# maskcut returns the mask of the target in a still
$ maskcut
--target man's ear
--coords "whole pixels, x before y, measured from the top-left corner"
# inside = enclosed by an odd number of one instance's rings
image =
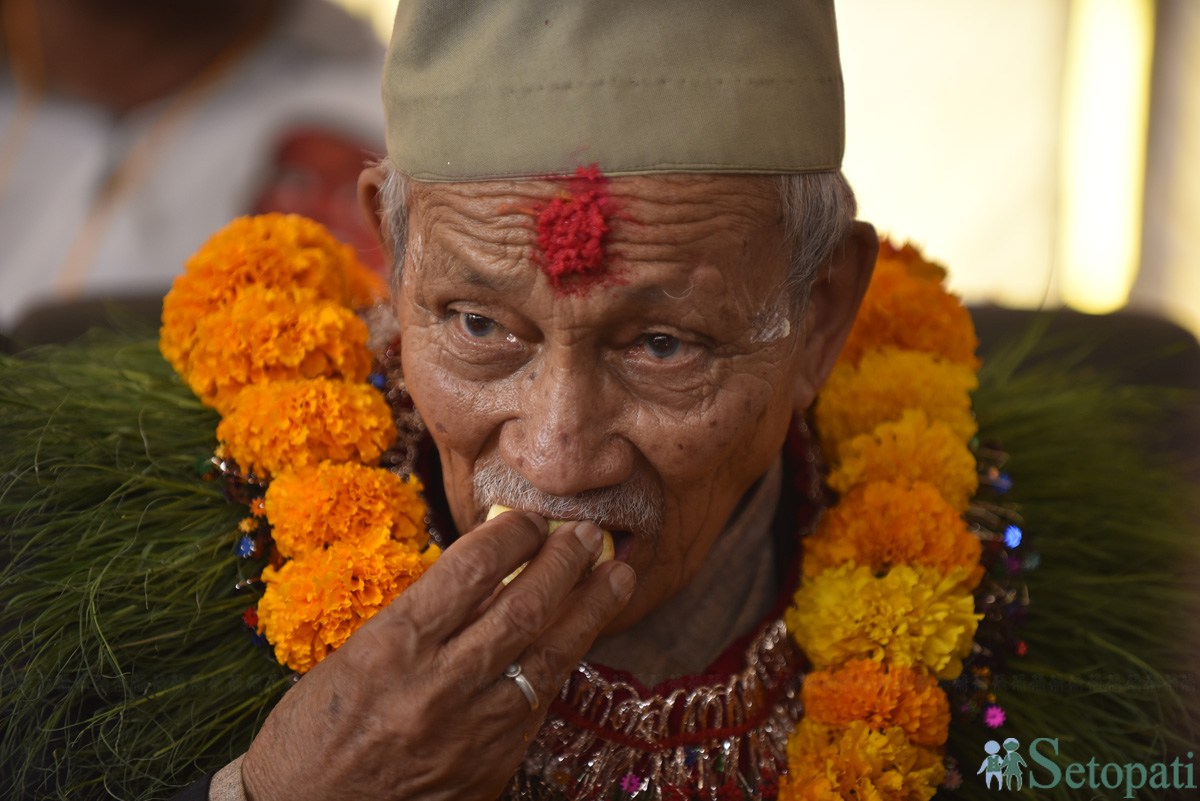
[[[830,375],[852,327],[873,271],[880,243],[874,228],[868,222],[855,222],[850,236],[835,253],[827,267],[822,268],[813,286],[804,326],[805,332],[794,391],[794,408],[797,415],[803,416]]]
[[[392,244],[384,233],[380,202],[380,190],[385,180],[384,170],[378,166],[371,166],[364,169],[360,174],[357,185],[358,202],[368,228],[372,231],[385,254],[387,264],[392,264],[394,259]]]

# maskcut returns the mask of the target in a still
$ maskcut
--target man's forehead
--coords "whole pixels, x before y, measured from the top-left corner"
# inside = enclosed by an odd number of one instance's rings
[[[620,176],[605,180],[605,191],[624,211],[638,211],[636,222],[648,224],[686,220],[696,215],[696,208],[726,210],[769,218],[779,213],[779,193],[774,176],[696,175],[673,175]],[[536,178],[447,183],[414,181],[411,185],[413,211],[440,206],[465,214],[486,217],[501,221],[508,215],[537,213],[531,203],[548,202],[567,193],[571,188],[573,176],[555,178]]]
[[[603,248],[603,270],[621,273],[629,266],[699,265],[711,259],[730,267],[740,253],[756,263],[778,250],[783,237],[778,189],[773,179],[763,176],[625,176],[596,185],[556,179],[414,184],[410,209],[411,237],[421,237],[423,249],[442,253],[435,261],[467,261],[499,274],[530,262],[545,266],[561,255],[551,250],[565,231],[567,254],[586,253],[589,245]],[[558,216],[550,223],[562,226],[555,231],[548,228],[548,217],[557,210]],[[572,210],[578,211],[577,219],[568,219]]]

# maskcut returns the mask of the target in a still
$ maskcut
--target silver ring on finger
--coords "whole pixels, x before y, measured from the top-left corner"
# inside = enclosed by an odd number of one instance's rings
[[[531,711],[536,711],[539,707],[539,699],[532,685],[523,673],[519,664],[514,662],[505,670],[503,675],[514,680],[529,704]]]

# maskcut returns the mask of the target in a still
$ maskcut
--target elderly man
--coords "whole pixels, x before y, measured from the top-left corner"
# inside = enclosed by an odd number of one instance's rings
[[[494,798],[506,787],[540,730],[568,725],[547,705],[583,659],[632,675],[645,687],[705,671],[731,644],[758,629],[783,589],[770,529],[784,489],[780,454],[791,420],[803,416],[834,365],[870,276],[878,244],[872,227],[854,221],[854,196],[840,173],[842,109],[833,12],[829,2],[746,4],[714,3],[401,3],[384,82],[390,157],[360,179],[360,198],[394,264],[393,296],[407,387],[439,451],[446,499],[460,536],[424,577],[302,680],[274,710],[239,767],[248,798]],[[588,572],[601,548],[602,528],[612,532],[617,558]],[[483,522],[493,503],[522,510]],[[502,592],[500,580],[528,561],[525,571]],[[547,536],[547,519],[571,520]]]

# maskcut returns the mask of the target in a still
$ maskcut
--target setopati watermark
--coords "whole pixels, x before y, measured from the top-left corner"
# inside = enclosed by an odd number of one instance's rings
[[[1187,751],[1186,760],[1178,756],[1170,762],[1155,762],[1099,763],[1094,756],[1086,762],[1072,762],[1063,767],[1051,757],[1059,755],[1059,739],[1042,737],[1031,741],[1028,751],[1028,763],[1019,752],[1020,744],[1015,738],[1008,738],[1001,743],[993,740],[984,745],[986,755],[976,774],[982,774],[988,789],[1019,790],[1027,783],[1030,789],[1051,789],[1064,782],[1071,788],[1119,791],[1125,799],[1137,799],[1137,791],[1143,789],[1196,789],[1192,751]]]

